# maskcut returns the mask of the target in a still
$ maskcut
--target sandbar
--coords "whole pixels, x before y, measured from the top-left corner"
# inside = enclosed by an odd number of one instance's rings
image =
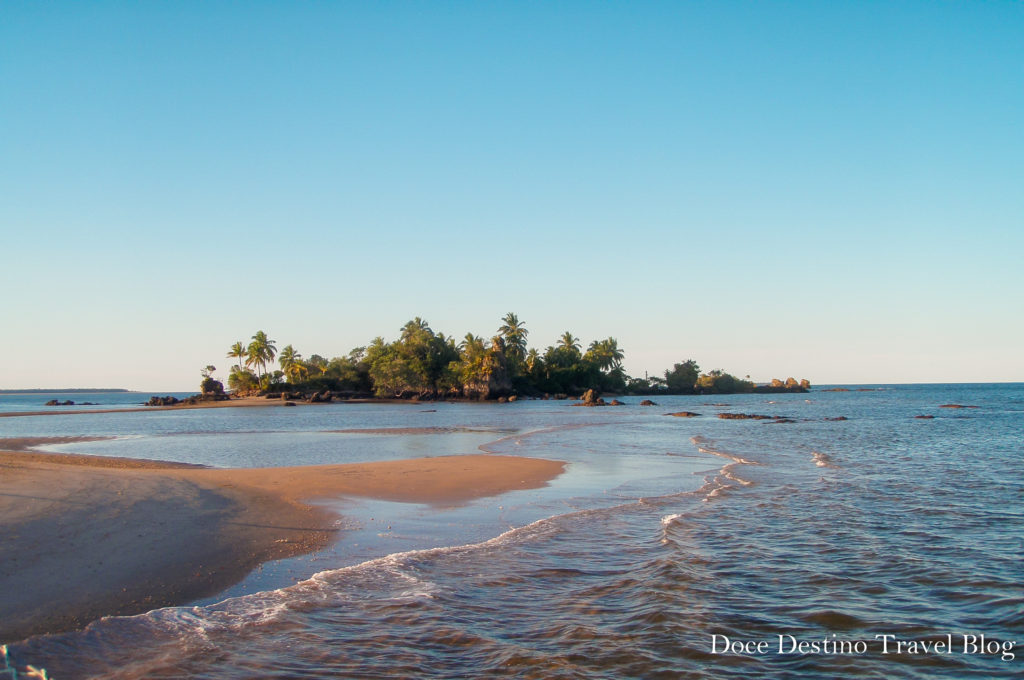
[[[175,463],[92,456],[33,452],[31,446],[87,440],[91,438],[0,438],[0,606],[0,644],[37,634],[78,629],[101,616],[135,614],[163,606],[179,605],[224,591],[264,561],[313,552],[337,538],[337,515],[304,501],[351,496],[440,505],[455,504],[516,489],[540,488],[564,470],[562,461],[480,454],[369,463],[245,469],[215,469]]]

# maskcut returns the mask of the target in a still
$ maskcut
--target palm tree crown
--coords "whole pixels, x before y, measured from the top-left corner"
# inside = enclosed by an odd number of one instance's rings
[[[525,327],[525,323],[520,321],[516,315],[510,312],[502,319],[504,323],[498,330],[500,336],[504,339],[508,355],[516,359],[521,360],[526,357],[527,349],[527,337],[529,332]]]
[[[238,358],[237,368],[240,370],[247,353],[245,347],[240,340],[231,346],[227,355],[228,358]]]

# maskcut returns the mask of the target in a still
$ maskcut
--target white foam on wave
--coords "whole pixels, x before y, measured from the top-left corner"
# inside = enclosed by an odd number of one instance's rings
[[[684,515],[677,513],[673,514],[667,515],[661,518],[661,524],[666,527],[676,520],[682,517]]]
[[[833,463],[831,457],[823,453],[814,451],[816,452],[812,452],[812,459],[816,466],[828,468],[838,469],[838,466]]]

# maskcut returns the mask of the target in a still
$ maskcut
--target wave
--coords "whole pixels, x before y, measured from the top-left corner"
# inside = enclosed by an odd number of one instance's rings
[[[820,467],[838,469],[839,466],[833,463],[831,457],[827,454],[815,451],[812,454],[812,459],[816,466]]]

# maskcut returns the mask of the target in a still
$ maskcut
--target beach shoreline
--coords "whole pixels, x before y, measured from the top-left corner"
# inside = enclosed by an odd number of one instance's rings
[[[452,505],[509,491],[543,486],[564,470],[564,463],[542,459],[478,454],[380,462],[273,468],[217,469],[180,463],[33,451],[34,446],[97,439],[86,437],[0,439],[0,593],[0,644],[30,636],[79,629],[101,616],[137,614],[164,606],[179,605],[222,592],[266,561],[316,552],[338,538],[338,515],[307,501],[330,498],[358,497],[432,505]]]

